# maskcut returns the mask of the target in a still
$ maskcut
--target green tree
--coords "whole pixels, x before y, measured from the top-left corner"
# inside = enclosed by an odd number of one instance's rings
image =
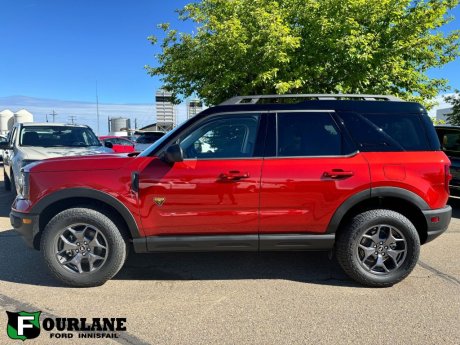
[[[452,106],[452,112],[446,115],[447,120],[450,124],[455,125],[460,125],[460,92],[459,90],[455,90],[455,94],[445,97],[444,96],[445,101],[451,104]]]
[[[156,66],[145,66],[151,76],[160,76],[165,88],[178,96],[186,97],[195,94],[209,104],[216,104],[232,96],[245,94],[320,93],[367,93],[392,94],[408,100],[420,101],[428,107],[434,105],[430,101],[440,92],[448,89],[447,80],[428,77],[426,73],[428,69],[442,66],[459,56],[459,30],[445,34],[439,29],[453,19],[448,12],[457,5],[459,0],[260,0],[204,0],[187,5],[177,12],[183,21],[192,21],[196,27],[194,33],[181,33],[166,24],[158,25],[164,31]],[[156,45],[157,37],[150,35],[149,40]]]

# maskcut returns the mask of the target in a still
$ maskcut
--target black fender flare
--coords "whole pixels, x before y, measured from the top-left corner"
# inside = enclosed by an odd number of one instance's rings
[[[347,212],[353,207],[364,200],[381,197],[389,197],[398,198],[410,202],[421,210],[429,210],[430,208],[428,204],[418,195],[408,190],[396,187],[378,187],[364,190],[353,195],[344,201],[335,212],[331,219],[325,233],[336,233],[341,221]]]
[[[74,198],[90,198],[107,204],[119,212],[126,223],[131,234],[132,238],[137,238],[142,237],[140,234],[139,227],[129,209],[121,202],[110,194],[97,190],[89,188],[70,188],[66,189],[60,190],[48,195],[41,199],[34,205],[30,211],[30,213],[36,214],[40,214],[50,205],[62,200]]]

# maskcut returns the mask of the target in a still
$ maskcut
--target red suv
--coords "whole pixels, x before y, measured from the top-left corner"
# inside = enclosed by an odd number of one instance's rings
[[[435,238],[448,228],[451,217],[451,207],[446,205],[449,195],[449,159],[440,149],[440,144],[427,112],[420,104],[401,101],[390,96],[354,95],[286,95],[236,97],[201,113],[170,132],[137,156],[103,156],[58,158],[30,164],[22,170],[23,189],[12,205],[11,223],[30,245],[42,251],[44,260],[58,279],[72,286],[97,286],[113,277],[123,265],[130,247],[136,252],[193,251],[241,251],[332,250],[345,272],[358,282],[370,286],[389,286],[403,280],[416,265],[421,245]]]

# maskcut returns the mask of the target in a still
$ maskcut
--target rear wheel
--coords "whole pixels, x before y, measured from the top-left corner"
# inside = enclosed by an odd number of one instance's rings
[[[5,169],[3,169],[4,185],[5,190],[7,191],[11,191],[11,182],[6,173]]]
[[[92,209],[82,208],[74,208],[63,211],[54,217],[45,228],[41,240],[41,250],[45,261],[54,275],[65,284],[76,287],[88,287],[101,285],[114,276],[122,267],[126,259],[128,248],[124,238],[114,222],[105,215]]]
[[[352,278],[362,284],[374,287],[386,287],[398,283],[410,274],[417,262],[420,250],[420,242],[418,234],[413,224],[405,217],[399,213],[389,210],[380,209],[364,212],[354,217],[338,236],[336,247],[336,256],[344,271]]]

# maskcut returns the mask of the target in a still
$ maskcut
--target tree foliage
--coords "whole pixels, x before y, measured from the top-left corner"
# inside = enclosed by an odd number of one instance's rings
[[[425,100],[433,99],[439,92],[447,89],[447,80],[427,77],[427,69],[442,66],[459,56],[459,30],[445,34],[439,29],[453,19],[448,12],[457,5],[459,0],[380,0],[376,1],[358,0],[203,0],[187,5],[178,12],[181,20],[194,22],[197,30],[193,33],[181,33],[166,24],[158,25],[164,32],[160,52],[157,56],[157,66],[145,66],[151,76],[160,76],[165,88],[177,95],[188,97],[194,93],[208,104],[216,104],[235,95],[285,93],[364,93],[393,94],[409,100],[416,100],[430,106]],[[149,39],[155,45],[158,39],[152,35]]]
[[[452,112],[446,115],[447,120],[450,124],[455,125],[460,125],[460,92],[459,90],[455,90],[455,94],[448,96],[444,98],[446,102],[450,103],[452,106]]]

